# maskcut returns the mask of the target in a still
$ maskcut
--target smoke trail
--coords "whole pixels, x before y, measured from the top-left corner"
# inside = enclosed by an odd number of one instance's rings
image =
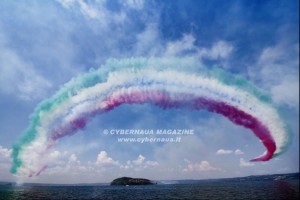
[[[29,127],[14,146],[12,155],[13,161],[11,172],[21,176],[31,176],[38,175],[47,168],[47,160],[45,154],[62,137],[73,134],[78,130],[84,128],[89,121],[96,115],[107,112],[122,104],[141,104],[148,103],[165,108],[172,108],[196,110],[203,109],[223,115],[236,124],[250,129],[262,142],[266,149],[265,153],[251,161],[266,161],[283,152],[287,145],[288,139],[284,124],[281,119],[270,98],[252,84],[240,77],[234,77],[220,70],[215,69],[209,70],[203,67],[199,68],[199,64],[192,58],[173,59],[153,58],[149,59],[141,58],[121,60],[110,60],[98,70],[93,70],[72,80],[59,90],[53,97],[46,100],[38,105],[32,115]]]

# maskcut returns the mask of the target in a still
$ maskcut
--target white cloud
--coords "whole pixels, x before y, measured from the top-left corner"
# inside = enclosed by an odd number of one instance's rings
[[[120,165],[120,169],[128,169],[133,168],[133,165],[131,161],[129,160],[125,163],[127,164],[124,164]]]
[[[57,0],[64,6],[62,7],[68,8],[72,6],[76,1],[77,0]]]
[[[106,7],[105,1],[100,1],[100,3],[94,4],[94,3],[81,0],[63,0],[59,2],[67,9],[77,8],[86,18],[99,21],[99,27],[94,28],[94,24],[91,24],[91,29],[95,29],[95,33],[98,35],[102,35],[105,40],[105,44],[109,45],[110,57],[114,56],[118,57],[131,56],[163,56],[167,57],[182,56],[194,56],[201,61],[202,59],[217,60],[224,65],[226,59],[228,59],[234,49],[233,45],[228,42],[221,40],[214,42],[211,47],[207,48],[200,47],[195,44],[196,39],[193,34],[184,33],[180,39],[173,41],[166,41],[160,37],[159,21],[160,19],[159,11],[155,12],[151,12],[151,14],[143,13],[144,4],[144,0],[126,0],[120,2],[122,6],[118,12],[113,12]],[[141,19],[140,19],[144,25],[144,30],[140,31],[140,27],[135,27],[131,22],[129,14],[131,8],[139,12]],[[130,48],[126,49],[126,51],[121,52],[122,46],[119,45],[129,42],[130,40]],[[116,32],[112,32],[110,25],[117,25],[121,31]],[[129,37],[124,37],[124,35],[129,35]],[[100,60],[98,57],[96,60]]]
[[[236,151],[230,150],[220,149],[215,153],[218,155],[223,155],[230,154],[241,155],[245,153],[243,152],[239,149],[234,150]]]
[[[280,84],[276,85],[274,85],[271,89],[271,91],[274,101],[278,103],[283,103],[293,108],[293,107],[297,107],[297,106],[299,103],[299,77],[289,75],[282,78],[282,82]]]
[[[56,150],[53,151],[48,154],[49,161],[50,160],[57,160],[60,156],[61,158],[61,154],[62,155],[60,151]]]
[[[132,9],[139,10],[143,9],[145,1],[144,3],[144,0],[124,0],[122,1],[121,1],[123,5],[128,7]]]
[[[69,162],[74,162],[78,161],[76,154],[71,154],[71,156],[69,158]]]
[[[198,50],[198,54],[200,58],[206,58],[214,60],[221,59],[227,59],[231,54],[234,48],[230,43],[221,40],[213,44],[213,46],[209,49],[205,48],[201,48]]]
[[[47,90],[52,87],[52,83],[50,82],[35,70],[31,63],[27,62],[20,57],[18,53],[11,49],[6,46],[5,41],[5,37],[0,34],[0,92],[8,94],[13,94],[17,96],[22,99],[26,100],[39,99],[45,95]]]
[[[194,163],[194,164],[192,163],[188,164],[188,166],[182,170],[185,172],[189,172],[200,171],[214,171],[219,170],[219,169],[212,166],[210,164],[208,161],[202,161],[199,163]]]
[[[226,67],[229,65],[227,63],[234,49],[233,45],[231,43],[221,40],[214,42],[210,48],[206,47],[200,47],[195,44],[196,39],[193,35],[189,34],[184,34],[182,38],[178,40],[170,42],[169,42],[165,45],[165,49],[162,54],[163,55],[168,57],[179,56],[194,56],[194,57],[199,59],[199,61],[203,61],[203,59],[206,59],[214,61],[218,61],[218,64],[224,67]]]
[[[232,154],[234,152],[232,150],[228,150],[220,149],[215,153],[218,155]]]
[[[245,153],[239,149],[236,149],[234,152],[235,155],[243,155]]]
[[[108,24],[112,22],[112,21],[116,15],[108,11],[108,10],[105,6],[105,0],[96,1],[98,2],[95,4],[89,4],[89,2],[82,0],[77,0],[78,3],[80,7],[80,12],[81,10],[82,14],[89,18],[98,20],[102,26],[107,27]]]
[[[113,23],[119,24],[123,23],[127,18],[126,14],[123,12],[112,12],[108,9],[107,8],[105,4],[107,2],[104,0],[99,0],[95,3],[90,2],[82,0],[61,0],[59,1],[63,7],[67,9],[74,8],[78,8],[83,15],[89,19],[96,20],[100,23],[98,24],[101,28],[105,28],[102,30],[108,29],[110,24],[115,24]],[[137,3],[133,2],[127,4],[125,4],[129,7],[134,5],[136,9],[139,5],[137,1]]]
[[[137,159],[133,161],[134,164],[139,165],[143,164],[144,160],[145,162],[145,157],[141,155],[139,155]]]
[[[1,176],[0,181],[13,181],[13,178],[9,171],[11,166],[12,159],[11,158],[12,149],[6,148],[0,145],[0,168]]]
[[[159,163],[156,161],[146,160],[146,158],[142,155],[141,154],[136,158],[138,159],[133,160],[129,160],[124,164],[119,167],[122,169],[132,169],[136,171],[140,171],[144,169],[154,167],[159,166]]]
[[[160,54],[164,51],[164,48],[160,42],[159,35],[159,33],[158,24],[154,23],[148,23],[145,28],[143,32],[137,34],[136,37],[136,43],[134,49],[135,54],[145,56],[143,55],[152,56],[156,56]]]
[[[143,171],[151,169],[159,165],[158,162],[147,160],[144,156],[140,154],[136,159],[132,160],[128,160],[127,162],[123,163],[116,161],[108,155],[106,151],[101,151],[97,156],[96,162],[90,162],[92,161],[85,162],[81,162],[77,155],[75,154],[60,156],[55,165],[50,165],[38,178],[38,182],[56,182],[58,181],[62,183],[82,182],[96,182],[100,180],[103,181],[112,181],[106,179],[111,177],[112,176],[121,176],[124,171],[122,170],[126,170],[126,174],[133,172],[136,173],[143,173]],[[32,181],[32,179],[28,180],[25,181]],[[111,176],[107,176],[108,173]],[[119,166],[120,170],[117,169]],[[58,154],[57,152],[53,154]],[[100,178],[104,178],[104,180]],[[84,174],[84,176],[81,175]]]
[[[246,161],[242,158],[240,158],[240,167],[250,167],[254,166],[254,163],[248,162]]]
[[[146,160],[146,166],[157,166],[160,164],[156,161],[152,161],[148,160],[147,162]]]
[[[188,34],[184,34],[181,40],[179,40],[172,42],[167,43],[165,52],[165,56],[175,56],[183,54],[186,51],[193,51],[194,49],[194,53],[197,48],[194,44],[195,40],[195,39],[192,35]]]
[[[257,62],[253,67],[249,67],[249,75],[252,79],[260,82],[265,89],[269,90],[275,102],[287,105],[292,108],[300,109],[299,108],[299,49],[298,44],[294,45],[282,43],[278,43],[277,45],[265,48],[259,56]]]
[[[12,150],[4,147],[3,148],[0,144],[0,161],[6,161],[10,159],[10,157]]]
[[[99,165],[119,165],[119,162],[114,160],[110,157],[108,155],[106,151],[101,151],[98,155],[96,160],[96,164]]]

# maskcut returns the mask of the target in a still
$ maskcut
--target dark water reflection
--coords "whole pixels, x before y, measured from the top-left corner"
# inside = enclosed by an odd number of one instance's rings
[[[207,182],[203,181],[195,184],[163,184],[143,186],[71,186],[21,186],[17,187],[11,186],[0,186],[0,199],[6,200],[15,199],[22,199],[26,200],[31,199],[108,199],[189,199],[207,199],[211,200],[216,199],[278,199],[299,199],[299,180],[279,180],[277,181],[271,180],[265,181],[221,181]]]

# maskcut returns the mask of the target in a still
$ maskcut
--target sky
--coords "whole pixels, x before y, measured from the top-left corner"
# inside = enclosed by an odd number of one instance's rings
[[[293,139],[285,153],[267,162],[249,162],[249,160],[265,151],[264,147],[250,130],[234,124],[223,116],[203,110],[195,111],[180,109],[164,109],[151,104],[122,105],[104,114],[98,115],[91,120],[85,128],[72,135],[61,138],[49,151],[45,156],[48,166],[39,176],[21,179],[25,182],[48,183],[86,183],[109,182],[118,177],[125,176],[148,178],[155,180],[202,179],[234,177],[253,175],[299,172],[299,4],[298,0],[282,1],[257,1],[235,0],[223,1],[211,0],[207,1],[187,0],[146,1],[140,0],[100,0],[90,1],[76,0],[38,1],[30,0],[17,2],[5,0],[0,3],[0,181],[18,181],[18,178],[10,173],[12,148],[29,125],[30,116],[40,102],[51,97],[72,78],[104,66],[108,59],[149,58],[180,59],[191,58],[197,61],[197,67],[219,68],[231,74],[243,77],[268,93],[279,108],[282,119],[288,124]],[[117,142],[116,135],[104,134],[106,130],[110,131],[133,130],[192,130],[194,134],[182,136],[181,141],[176,143],[167,142],[159,143],[127,143]]]

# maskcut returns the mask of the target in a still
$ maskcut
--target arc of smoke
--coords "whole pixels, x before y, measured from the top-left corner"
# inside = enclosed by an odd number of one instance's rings
[[[38,105],[31,117],[31,122],[28,128],[13,148],[13,164],[11,172],[23,176],[31,176],[38,175],[47,168],[47,159],[44,155],[62,137],[73,134],[79,129],[84,128],[89,121],[98,114],[107,112],[122,104],[135,104],[150,103],[165,108],[190,109],[194,110],[205,109],[223,115],[236,124],[250,129],[262,142],[267,152],[251,161],[266,161],[283,152],[288,144],[288,136],[285,130],[285,125],[282,121],[270,98],[250,83],[240,77],[230,79],[228,74],[219,70],[208,71],[204,68],[199,69],[196,61],[190,58],[180,59],[142,59],[112,60],[98,70],[93,70],[71,81],[67,84],[51,98]],[[195,75],[195,71],[199,71],[200,75]]]

